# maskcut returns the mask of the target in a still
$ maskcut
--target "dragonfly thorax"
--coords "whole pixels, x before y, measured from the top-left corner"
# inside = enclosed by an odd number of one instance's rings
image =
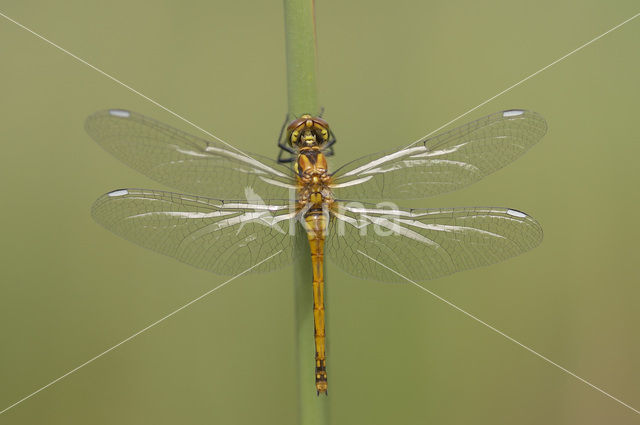
[[[330,179],[327,168],[327,163],[326,158],[318,146],[301,148],[297,160],[294,164],[294,170],[297,176],[298,184],[298,201],[304,206],[316,208],[321,208],[324,202],[329,206],[333,200],[333,196],[329,187]]]
[[[312,184],[321,184],[328,183],[329,178],[326,158],[317,145],[312,147],[301,147],[297,160],[294,164],[294,170],[298,178],[299,182],[305,185]]]

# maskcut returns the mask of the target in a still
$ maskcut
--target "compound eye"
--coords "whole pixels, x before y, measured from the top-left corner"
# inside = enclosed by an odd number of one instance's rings
[[[329,125],[327,121],[321,118],[317,117],[316,116],[315,120],[317,124],[325,128],[329,128]]]

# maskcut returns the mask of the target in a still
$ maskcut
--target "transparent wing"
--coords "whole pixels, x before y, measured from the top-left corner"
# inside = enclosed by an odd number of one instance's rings
[[[333,174],[334,178],[333,190],[337,199],[370,199],[368,200],[422,198],[455,190],[470,184],[503,167],[523,154],[543,137],[547,128],[545,120],[539,115],[533,112],[521,110],[510,110],[493,114],[455,129],[428,139],[413,147],[365,156],[342,167]]]
[[[296,186],[290,169],[272,160],[256,155],[246,156],[218,142],[201,139],[139,114],[123,110],[108,110],[95,113],[87,118],[85,125],[87,133],[106,150],[134,169],[163,184],[188,193],[224,199],[236,199],[242,196],[245,189],[250,188],[264,198],[280,199],[289,197],[288,189]]]
[[[407,282],[391,270],[417,281],[433,279],[459,271],[492,264],[520,254],[533,248],[541,242],[543,234],[541,226],[531,217],[519,211],[505,208],[462,208],[417,210],[409,209],[399,209],[393,210],[362,207],[356,206],[343,205],[332,215],[326,241],[327,257],[351,275],[363,278],[389,282]],[[387,266],[390,270],[369,259],[363,253]]]
[[[295,215],[289,209],[288,200],[254,203],[216,200],[161,191],[134,189],[122,189],[105,194],[96,201],[92,209],[92,214],[95,220],[109,230],[122,237],[145,247],[177,259],[187,264],[219,274],[230,275],[242,272],[280,250],[283,252],[251,271],[269,271],[290,264],[292,260],[292,239],[288,221]]]

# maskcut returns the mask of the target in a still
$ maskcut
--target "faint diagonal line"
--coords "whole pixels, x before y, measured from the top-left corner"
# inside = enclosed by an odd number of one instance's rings
[[[568,53],[542,68],[526,77],[472,108],[448,122],[411,143],[404,148],[404,150],[424,140],[432,135],[469,114],[474,111],[490,102],[546,70],[577,52],[588,46],[601,38],[614,31],[636,18],[640,16],[640,12],[636,14],[594,38]]]
[[[118,79],[67,50],[43,36],[1,12],[0,11],[0,16],[11,22],[59,50],[75,59],[90,68],[96,71],[102,75],[113,81],[165,111],[209,136],[241,154],[255,161],[256,160],[239,149],[204,129],[170,109],[164,106],[158,102],[135,89]]]
[[[282,252],[280,249],[279,251],[240,273],[194,299],[149,325],[135,333],[113,346],[83,363],[35,391],[12,404],[0,411],[0,415],[32,397],[44,390],[91,363],[150,329],[181,311],[186,308],[195,303],[243,275],[274,257]]]
[[[466,311],[419,284],[368,255],[358,249],[359,253],[374,262],[409,282],[420,289],[426,292],[448,305],[502,336],[552,365],[556,367],[601,393],[638,414],[640,414],[640,411],[631,406],[574,373],[558,364],[541,354],[480,319],[472,314]]]

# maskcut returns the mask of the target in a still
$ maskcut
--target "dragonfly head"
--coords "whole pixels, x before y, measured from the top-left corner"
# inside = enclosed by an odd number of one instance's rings
[[[329,140],[329,125],[325,120],[306,114],[300,117],[289,124],[287,128],[287,140],[290,145],[300,147],[298,148],[307,147],[322,146]]]

